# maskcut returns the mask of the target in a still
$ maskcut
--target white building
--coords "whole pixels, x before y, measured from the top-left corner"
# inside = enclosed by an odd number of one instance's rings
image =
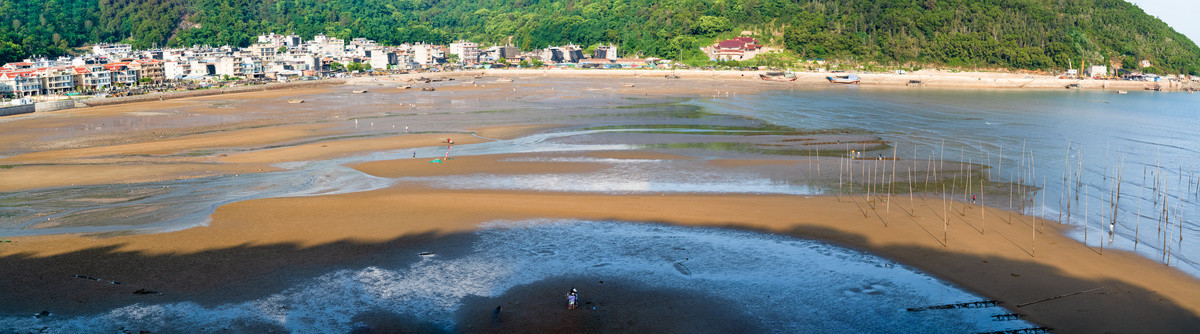
[[[1103,77],[1108,75],[1108,69],[1106,65],[1093,65],[1088,68],[1087,74],[1091,77]]]
[[[435,65],[441,62],[445,57],[445,52],[441,46],[420,43],[413,46],[413,61],[421,65]]]
[[[593,58],[599,59],[603,59],[614,60],[618,59],[617,53],[618,49],[617,47],[612,45],[606,46],[600,46],[595,49],[594,53]]]
[[[112,44],[102,43],[93,46],[93,54],[98,55],[123,55],[128,54],[132,52],[132,48],[130,44]]]
[[[369,51],[370,54],[369,63],[372,69],[384,70],[389,69],[394,65],[398,65],[398,58],[396,53],[379,49]]]
[[[270,34],[258,36],[258,43],[272,45],[276,47],[280,46],[295,47],[300,45],[300,37],[297,35],[282,35],[271,33]]]
[[[477,63],[479,60],[480,51],[477,43],[462,40],[449,44],[449,53],[458,56],[460,63],[468,64]]]
[[[35,95],[39,94],[42,88],[41,81],[34,75],[33,71],[14,71],[12,72],[0,72],[0,93],[9,94],[20,97]]]

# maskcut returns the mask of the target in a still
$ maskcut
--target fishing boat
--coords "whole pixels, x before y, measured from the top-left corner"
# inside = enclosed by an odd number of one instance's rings
[[[513,82],[513,79],[506,77],[501,77],[496,80],[497,83],[509,83]]]
[[[922,86],[924,85],[923,81],[919,80],[909,80],[906,84],[906,86]]]
[[[761,79],[767,81],[796,81],[797,79],[796,75],[792,72],[774,71],[770,71],[759,75]]]
[[[1128,94],[1128,91],[1123,90],[1119,90],[1115,93],[1118,94]]]
[[[669,74],[664,76],[666,77],[664,78],[669,79],[680,79],[680,76],[673,74]]]
[[[635,87],[635,84],[631,83],[625,83],[627,84],[622,84],[622,86],[627,87]]]
[[[288,103],[297,104],[302,103],[305,101],[301,99],[291,99],[293,100],[288,100]]]
[[[351,93],[360,94],[367,93],[367,90],[355,90]]]
[[[855,74],[844,74],[842,75],[827,76],[827,80],[832,83],[847,84],[856,84],[860,82],[859,77]]]

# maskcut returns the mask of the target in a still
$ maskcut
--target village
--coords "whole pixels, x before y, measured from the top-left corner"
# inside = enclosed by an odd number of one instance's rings
[[[188,48],[133,50],[130,44],[95,44],[89,54],[54,58],[38,58],[5,64],[0,69],[0,96],[12,99],[8,104],[20,104],[68,98],[81,95],[100,95],[115,96],[176,89],[194,89],[217,85],[310,80],[351,75],[373,75],[415,72],[434,72],[480,68],[560,66],[584,68],[639,68],[659,66],[659,58],[619,58],[617,46],[597,46],[586,49],[576,45],[555,46],[525,52],[511,46],[495,46],[484,48],[473,42],[461,41],[443,45],[421,43],[385,46],[364,38],[356,38],[349,41],[321,35],[305,42],[297,35],[267,34],[258,36],[258,42],[246,48],[197,46]]]
[[[128,44],[96,44],[88,54],[53,58],[36,58],[4,64],[0,69],[0,106],[15,106],[88,97],[116,97],[148,93],[355,76],[505,68],[649,69],[688,69],[676,60],[642,57],[639,53],[623,59],[616,45],[595,45],[587,48],[572,44],[525,51],[512,46],[481,47],[478,43],[462,40],[445,45],[422,43],[386,46],[365,38],[343,39],[320,35],[306,41],[298,35],[283,35],[271,33],[257,36],[257,43],[244,48],[200,46],[143,50],[135,50]],[[701,49],[709,60],[722,64],[744,62],[766,53],[779,52],[743,32],[743,36],[718,41]],[[1069,69],[1058,77],[1066,79],[1111,79],[1149,81],[1193,81],[1200,78],[1184,76],[1161,76],[1100,65],[1080,65],[1083,70]],[[799,60],[795,67],[787,70],[815,72],[869,72],[861,66],[838,69],[837,63],[819,59]],[[753,70],[779,70],[760,66]],[[1141,67],[1152,66],[1146,61],[1142,61]]]

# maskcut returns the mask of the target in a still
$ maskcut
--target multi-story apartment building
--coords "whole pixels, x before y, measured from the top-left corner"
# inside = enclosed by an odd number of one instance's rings
[[[139,80],[146,79],[153,83],[160,83],[165,80],[163,64],[162,60],[150,59],[140,59],[129,62],[129,67],[137,71]]]
[[[37,76],[41,82],[42,91],[46,94],[64,94],[74,90],[74,79],[73,72],[67,67],[49,67],[37,69]]]
[[[601,59],[614,60],[618,59],[617,53],[618,49],[616,46],[610,45],[605,46],[600,46],[595,49],[594,53],[593,58]]]
[[[421,43],[412,46],[414,61],[418,64],[427,66],[431,65],[435,65],[443,62],[445,57],[444,49],[440,46]]]
[[[368,51],[370,68],[383,70],[388,69],[395,65],[398,65],[399,60],[397,54],[391,51],[380,49]]]
[[[128,54],[132,52],[132,48],[130,44],[112,44],[102,43],[93,46],[93,54],[101,56],[110,55],[124,55]]]
[[[0,72],[0,93],[17,97],[23,97],[41,94],[42,87],[40,79],[36,77],[34,70],[25,69],[25,70],[16,71]]]
[[[114,85],[136,85],[138,78],[137,71],[130,68],[127,63],[123,62],[118,63],[112,63],[103,65],[103,68],[109,72],[110,76],[110,82]]]
[[[449,45],[449,52],[454,55],[458,55],[460,63],[467,64],[474,64],[479,62],[480,51],[477,43],[460,40]]]
[[[91,65],[87,66],[76,66],[72,67],[73,71],[73,81],[77,89],[99,90],[107,88],[112,85],[112,80],[111,73],[102,65]]]

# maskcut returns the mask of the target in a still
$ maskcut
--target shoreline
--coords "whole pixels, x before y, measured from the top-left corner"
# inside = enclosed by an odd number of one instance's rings
[[[765,82],[757,76],[768,71],[708,70],[632,69],[573,69],[549,68],[545,69],[475,69],[446,72],[422,72],[359,77],[331,78],[309,81],[278,83],[269,83],[258,86],[223,87],[216,89],[154,93],[125,97],[76,99],[76,106],[28,114],[17,114],[9,116],[33,115],[74,109],[156,101],[164,101],[191,98],[300,88],[377,85],[385,83],[398,83],[423,77],[448,77],[459,78],[479,75],[490,76],[527,76],[593,78],[651,78],[668,75],[676,75],[683,79],[721,79],[758,81],[775,85],[775,89],[786,89],[785,84],[809,88],[820,85],[836,87],[847,85],[829,83],[826,77],[840,73],[795,72],[797,80],[793,82]],[[1169,82],[1165,85],[1154,82],[1118,80],[1072,79],[1063,79],[1053,76],[998,72],[950,72],[939,70],[923,70],[906,74],[845,72],[859,75],[862,81],[852,86],[893,87],[912,87],[911,80],[921,81],[915,88],[924,87],[946,89],[1052,90],[1057,89],[1077,90],[1182,92],[1200,90],[1200,82]]]
[[[1113,80],[1073,79],[1062,79],[1052,76],[996,72],[948,72],[936,70],[922,70],[903,75],[886,73],[857,73],[862,80],[859,85],[864,86],[899,87],[909,87],[909,80],[922,80],[920,87],[956,89],[1002,89],[1065,90],[1068,85],[1076,84],[1081,90],[1121,90],[1134,91],[1149,90],[1157,85],[1153,82]],[[487,75],[513,75],[530,76],[636,78],[657,77],[667,75],[677,75],[682,79],[725,79],[758,81],[784,87],[788,85],[814,85],[845,86],[828,82],[826,77],[838,73],[795,72],[797,80],[793,82],[772,82],[761,80],[758,75],[768,71],[701,70],[582,69],[491,69],[487,70],[474,70]],[[1182,83],[1177,82],[1172,85],[1163,85],[1163,91],[1181,91],[1187,88],[1195,89],[1200,88],[1200,84],[1194,82]]]

